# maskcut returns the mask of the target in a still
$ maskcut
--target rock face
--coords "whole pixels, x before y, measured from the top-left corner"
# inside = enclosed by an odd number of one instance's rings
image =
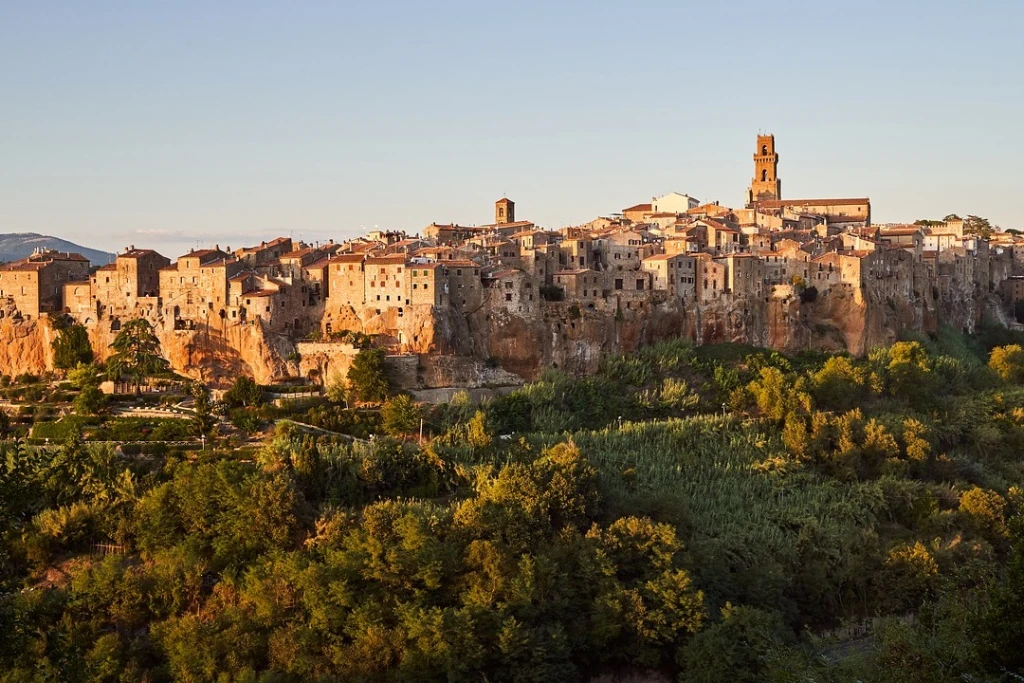
[[[408,308],[400,318],[393,311],[361,321],[353,312],[351,329],[384,336],[400,352],[389,359],[404,389],[427,389],[450,386],[493,387],[536,378],[550,367],[576,374],[593,373],[607,354],[631,351],[648,344],[681,336],[699,344],[742,342],[790,352],[812,349],[865,353],[875,346],[891,344],[903,331],[935,332],[943,323],[971,333],[986,312],[1007,325],[999,300],[992,295],[975,296],[954,292],[930,292],[912,299],[867,297],[858,289],[833,287],[811,302],[803,302],[789,286],[776,286],[768,297],[724,299],[705,305],[686,305],[677,298],[653,298],[638,306],[593,310],[564,302],[545,302],[534,315],[518,315],[501,308],[486,306],[466,317],[451,309]],[[357,350],[345,343],[297,342],[256,325],[199,325],[193,330],[175,330],[167,320],[150,319],[174,371],[216,386],[225,386],[244,374],[264,384],[295,376],[317,376],[328,382],[345,375]],[[6,310],[0,321],[0,371],[4,374],[40,373],[53,367],[51,342],[55,333],[48,320],[20,320]],[[103,361],[117,332],[100,323],[87,327],[98,359]]]

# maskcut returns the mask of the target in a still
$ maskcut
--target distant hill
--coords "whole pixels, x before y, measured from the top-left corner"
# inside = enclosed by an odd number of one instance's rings
[[[10,262],[30,256],[37,249],[52,249],[57,251],[78,253],[87,258],[93,266],[105,265],[114,261],[115,254],[87,248],[59,238],[32,233],[0,233],[0,262]]]

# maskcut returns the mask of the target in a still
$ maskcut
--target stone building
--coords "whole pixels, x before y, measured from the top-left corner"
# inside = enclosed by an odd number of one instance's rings
[[[22,317],[36,319],[42,314],[63,311],[64,284],[85,281],[89,273],[89,261],[79,254],[53,251],[37,252],[23,259],[0,266],[0,298],[12,305]]]
[[[747,208],[754,208],[761,202],[769,200],[780,200],[782,196],[781,189],[781,181],[778,175],[778,166],[779,156],[776,151],[774,135],[759,135],[757,139],[756,150],[753,157],[755,164],[755,174],[747,193]]]
[[[176,328],[188,328],[200,323],[218,325],[217,321],[226,319],[229,298],[228,283],[232,277],[244,270],[244,263],[226,252],[217,248],[192,251],[178,258],[177,262],[159,270],[160,292],[160,305],[164,316],[173,320]]]
[[[483,281],[487,297],[492,311],[505,311],[523,316],[532,316],[539,311],[540,304],[539,291],[532,277],[523,271],[515,269],[503,269],[486,276]]]
[[[483,295],[480,265],[471,260],[456,260],[445,263],[445,270],[448,286],[448,295],[451,306],[464,313],[472,313],[481,307],[483,300]]]
[[[137,249],[133,246],[118,254],[114,263],[99,268],[90,278],[92,306],[89,317],[97,321],[106,319],[118,324],[122,319],[151,316],[158,312],[160,297],[160,270],[170,265],[170,260],[155,251],[147,249]]]
[[[670,295],[688,299],[696,297],[696,259],[692,256],[679,253],[673,254],[658,254],[645,258],[642,263],[642,269],[650,274],[651,280],[651,288],[656,291],[665,291]]]
[[[763,296],[765,292],[765,273],[763,261],[756,254],[744,253],[735,253],[720,257],[714,260],[725,265],[726,290],[734,296]]]
[[[406,265],[410,275],[411,288],[409,297],[411,305],[416,306],[447,307],[449,303],[448,284],[445,264],[436,262],[418,263],[413,262]]]
[[[258,245],[236,250],[234,255],[243,265],[244,269],[255,269],[278,259],[283,255],[293,251],[293,244],[291,238],[285,237],[279,237],[269,242],[265,241]]]
[[[562,289],[566,300],[592,301],[603,297],[606,286],[605,279],[600,272],[590,269],[574,269],[558,271],[552,274],[552,284]]]
[[[495,224],[508,224],[515,223],[515,203],[511,200],[507,198],[502,198],[495,203]]]
[[[696,264],[697,289],[696,294],[698,302],[706,304],[717,300],[725,294],[726,286],[726,265],[713,260],[711,255],[706,253],[699,253],[694,255]]]
[[[409,282],[405,268],[406,257],[401,254],[367,258],[364,263],[364,297],[367,307],[379,314],[387,309],[394,308],[400,313],[404,313],[404,307],[409,305]]]

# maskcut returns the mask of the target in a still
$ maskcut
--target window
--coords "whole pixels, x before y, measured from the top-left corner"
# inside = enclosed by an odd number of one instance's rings
[[[510,292],[505,294],[505,301],[510,302],[512,301],[512,292],[511,294]]]
[[[614,284],[614,288],[617,290],[622,290],[623,288],[623,279],[615,279]]]

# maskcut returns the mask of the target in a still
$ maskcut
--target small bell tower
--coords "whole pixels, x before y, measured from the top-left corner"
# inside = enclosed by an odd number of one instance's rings
[[[755,174],[750,187],[748,188],[747,203],[747,208],[753,208],[757,201],[781,199],[781,181],[778,176],[778,167],[779,155],[776,153],[774,135],[758,135],[756,151],[753,157],[755,164]]]
[[[495,203],[495,224],[502,224],[515,222],[515,203],[511,200],[507,198],[502,198]]]

